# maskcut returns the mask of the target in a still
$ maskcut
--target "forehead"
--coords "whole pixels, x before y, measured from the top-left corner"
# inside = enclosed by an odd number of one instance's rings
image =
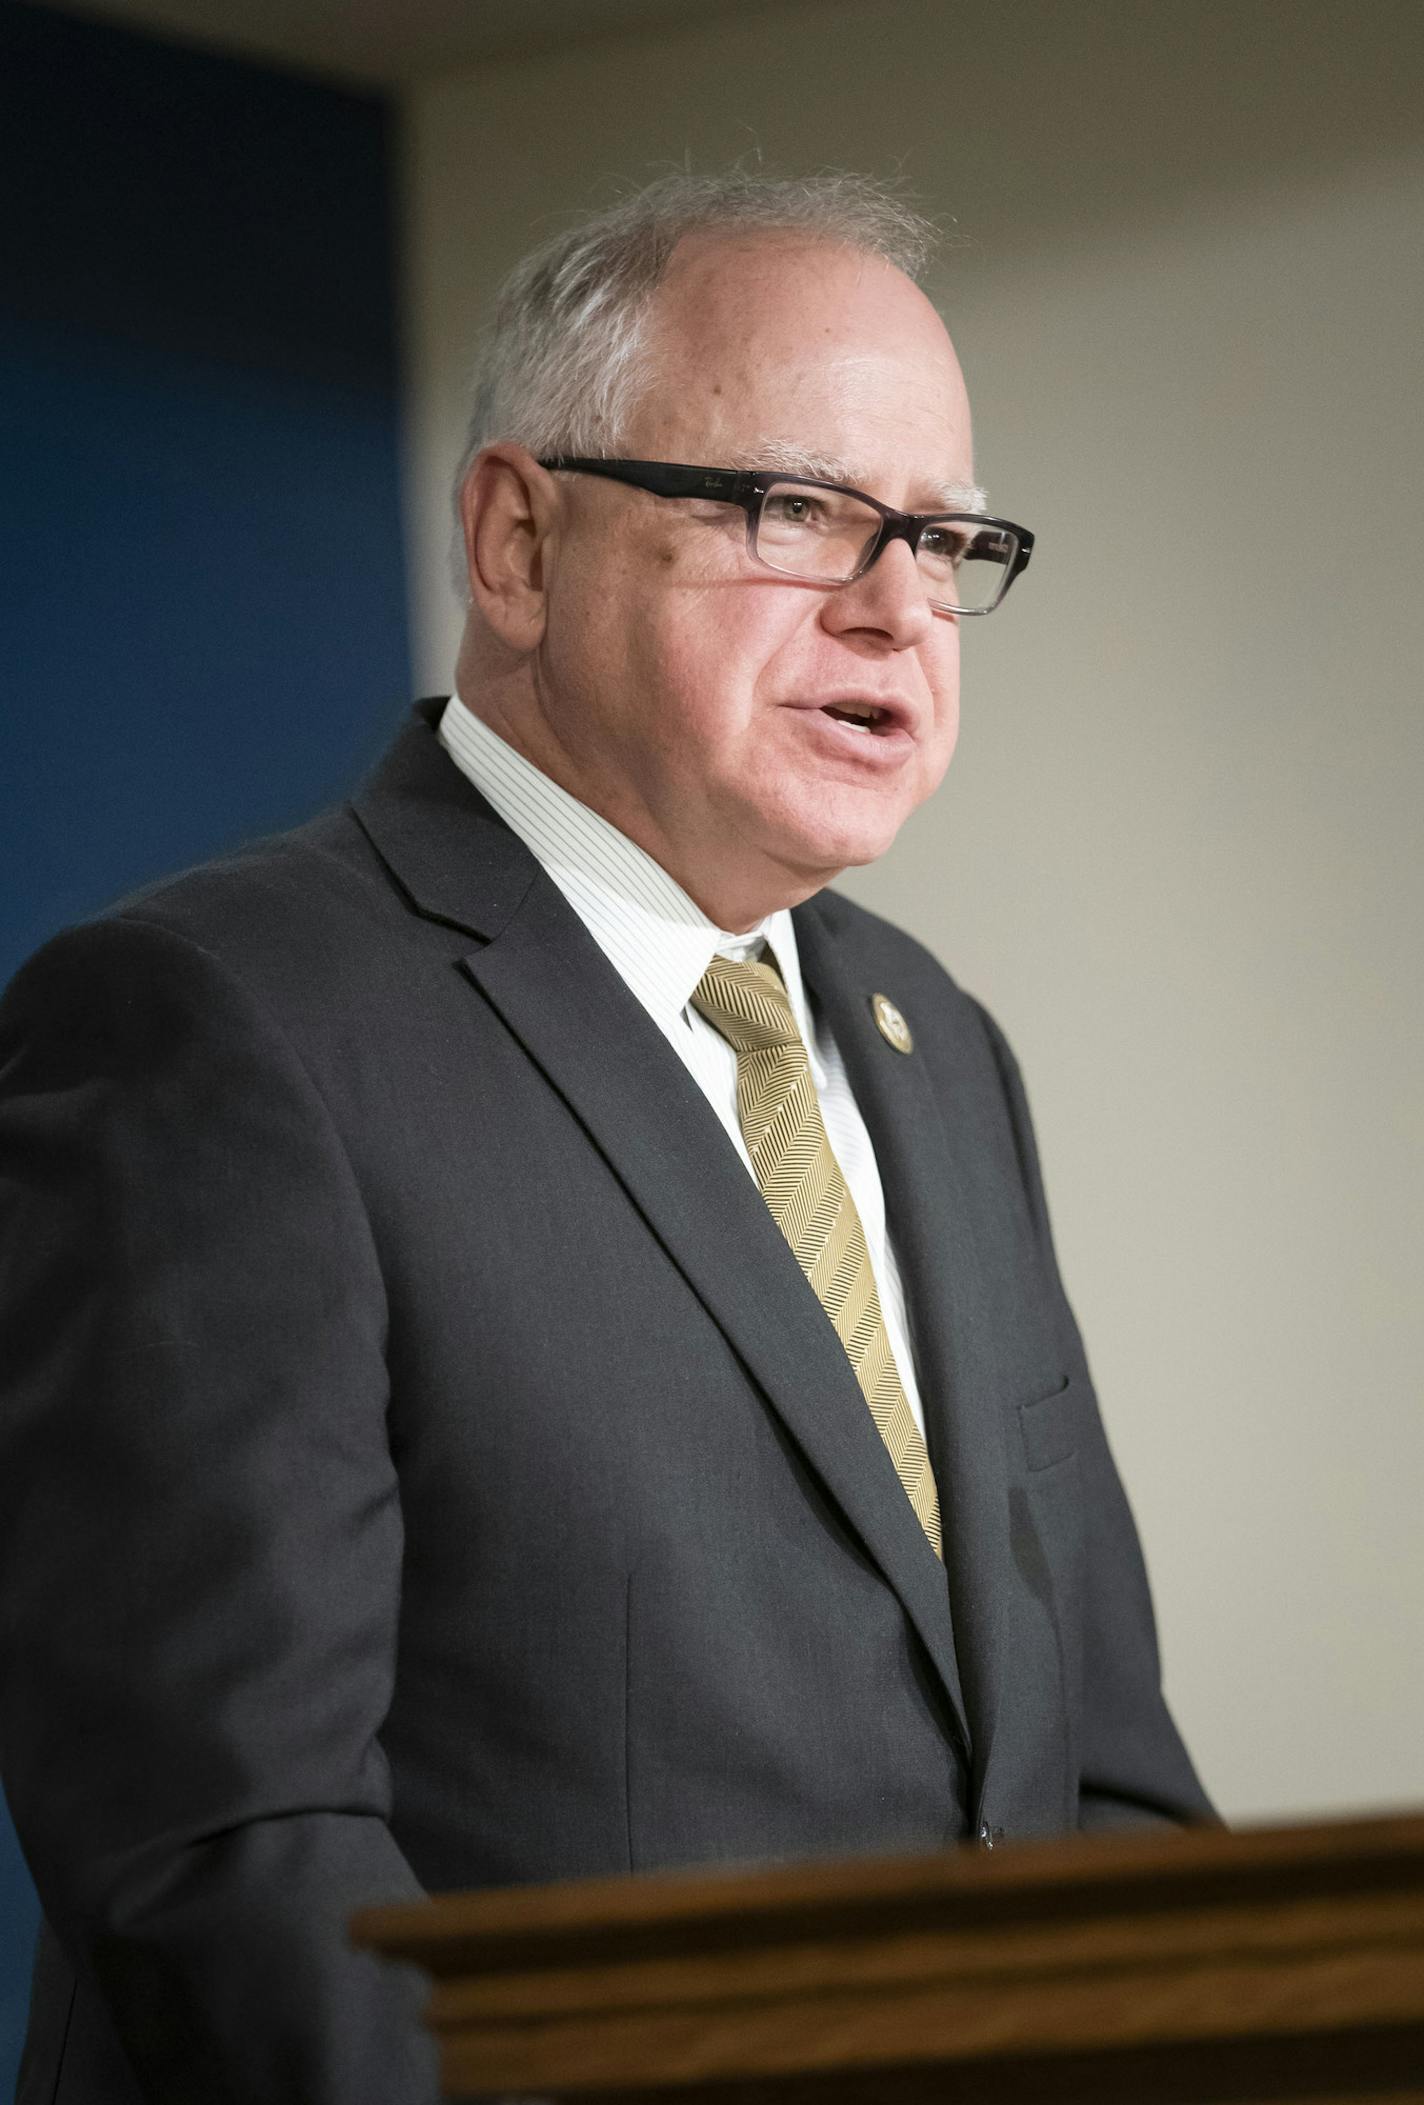
[[[933,487],[972,480],[972,435],[962,376],[944,325],[927,299],[903,274],[875,256],[794,235],[763,235],[735,240],[703,238],[679,246],[647,320],[650,381],[635,407],[626,450],[651,457],[730,465],[778,464],[756,457],[770,443],[845,466],[849,480]]]

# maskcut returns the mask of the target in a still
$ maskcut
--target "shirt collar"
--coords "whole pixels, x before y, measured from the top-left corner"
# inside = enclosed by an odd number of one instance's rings
[[[689,998],[715,954],[755,959],[764,943],[773,951],[798,1025],[816,1063],[815,1046],[790,911],[780,908],[744,935],[721,930],[662,867],[618,829],[566,791],[499,736],[455,695],[441,713],[438,735],[451,759],[527,846],[576,911],[636,997],[670,1039],[689,1029]]]

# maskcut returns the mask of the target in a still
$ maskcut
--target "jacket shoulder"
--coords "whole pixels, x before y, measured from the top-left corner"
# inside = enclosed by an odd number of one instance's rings
[[[140,922],[163,927],[206,948],[221,950],[236,939],[258,945],[266,937],[288,951],[305,937],[327,944],[344,921],[356,926],[389,912],[391,883],[348,806],[328,810],[297,828],[256,841],[127,894],[95,917],[97,925]]]
[[[268,1000],[341,970],[342,960],[371,948],[399,911],[390,879],[348,807],[328,811],[298,827],[163,878],[126,895],[96,915],[54,934],[18,972],[10,992],[56,982],[72,967],[86,973],[109,966],[121,975],[152,953],[197,952]]]

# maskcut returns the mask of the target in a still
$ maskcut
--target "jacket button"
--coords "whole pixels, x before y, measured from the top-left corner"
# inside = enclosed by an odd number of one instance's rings
[[[992,1850],[1003,1837],[1004,1831],[1002,1826],[991,1826],[986,1822],[981,1824],[978,1835],[979,1846],[985,1850]]]

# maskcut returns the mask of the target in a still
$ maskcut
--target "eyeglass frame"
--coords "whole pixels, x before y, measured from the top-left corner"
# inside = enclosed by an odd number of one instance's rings
[[[916,557],[919,541],[927,526],[963,522],[1000,529],[1014,537],[1015,554],[1004,570],[996,597],[985,607],[969,608],[937,602],[926,593],[927,603],[937,611],[969,617],[991,613],[1001,604],[1012,583],[1028,566],[1036,536],[1009,519],[983,513],[947,510],[918,513],[901,512],[851,485],[773,470],[736,470],[633,459],[557,455],[538,460],[545,471],[596,474],[664,498],[698,498],[735,504],[746,512],[748,554],[772,574],[835,587],[852,583],[866,574],[891,542],[904,539]],[[761,506],[773,486],[785,483],[852,496],[880,515],[881,526],[856,568],[844,578],[813,578],[781,568],[759,553],[756,543]]]

